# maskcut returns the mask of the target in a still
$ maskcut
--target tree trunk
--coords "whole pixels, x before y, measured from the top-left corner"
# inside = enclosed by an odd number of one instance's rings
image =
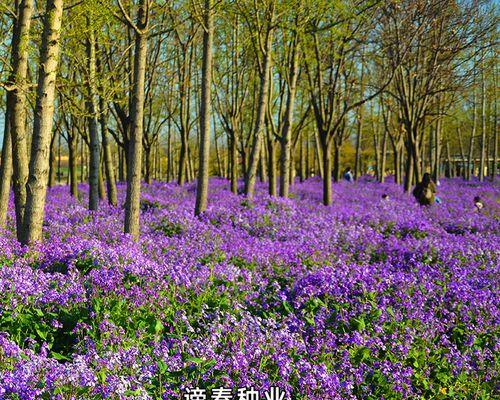
[[[322,140],[322,152],[323,188],[323,203],[326,207],[332,204],[332,175],[331,171],[332,167],[331,156],[331,141],[327,141],[327,139]]]
[[[443,119],[439,118],[436,123],[436,127],[434,133],[435,134],[434,141],[434,161],[432,175],[433,175],[434,183],[438,181],[441,175],[440,161],[441,157],[441,140],[442,120]]]
[[[129,149],[129,167],[127,171],[127,188],[125,208],[125,213],[124,232],[130,234],[135,241],[139,238],[140,225],[139,224],[140,202],[142,150],[143,124],[146,67],[147,59],[147,32],[136,32],[135,39],[133,89],[131,108],[131,125]],[[146,2],[149,0],[141,0],[138,13],[138,25],[144,29],[147,21],[146,13],[148,8]]]
[[[324,161],[323,163],[324,158],[322,152],[322,147],[318,132],[315,128],[315,141],[316,159],[318,162],[318,166],[320,177],[323,178],[324,176]]]
[[[354,179],[356,180],[360,177],[361,173],[361,155],[362,147],[361,149],[362,141],[363,119],[363,107],[361,104],[358,111],[357,127],[356,146],[355,158],[354,173]]]
[[[4,122],[4,133],[2,151],[0,173],[0,228],[5,228],[10,194],[10,189],[12,174],[12,139],[10,125],[10,117],[12,98],[11,94],[7,91],[6,100],[6,108]]]
[[[100,148],[97,119],[98,109],[96,83],[96,57],[95,34],[89,18],[87,18],[88,36],[86,43],[86,47],[88,66],[88,77],[89,81],[87,86],[88,90],[87,97],[87,103],[90,145],[89,152],[89,210],[94,211],[98,210],[99,200],[99,179],[100,157]]]
[[[480,154],[479,177],[479,181],[483,182],[485,175],[485,170],[487,166],[486,155],[486,144],[487,140],[486,131],[486,85],[484,73],[484,62],[482,63],[481,74],[482,81],[481,86],[481,150]]]
[[[266,182],[267,178],[267,158],[268,160],[267,153],[267,149],[265,146],[261,146],[261,154],[259,160],[259,179],[261,183],[262,183]],[[261,140],[264,141],[264,139]]]
[[[152,147],[149,145],[145,146],[143,146],[144,156],[144,165],[145,173],[144,175],[145,179],[145,183],[149,185],[150,184],[152,183],[152,175],[151,171],[153,163],[152,162],[151,157],[151,153]]]
[[[299,145],[300,146],[299,151],[299,159],[300,157],[299,163],[300,167],[299,171],[300,177],[300,182],[304,182],[306,178],[306,156],[304,147],[303,132],[300,132]]]
[[[230,138],[231,142],[230,143],[231,148],[230,151],[231,173],[231,192],[237,195],[238,175],[238,158],[237,141],[237,137],[236,132],[233,131]]]
[[[101,133],[104,161],[106,179],[107,195],[108,203],[114,206],[118,205],[117,204],[117,193],[114,169],[113,164],[111,148],[109,141],[108,129],[107,125],[108,111],[104,101],[102,97],[100,97],[100,121]]]
[[[262,138],[265,122],[266,107],[267,107],[272,55],[273,30],[271,28],[267,34],[263,64],[263,68],[260,79],[260,92],[258,102],[257,118],[255,122],[254,135],[245,185],[245,192],[248,198],[252,199],[254,194],[257,170],[260,158],[262,143]]]
[[[205,0],[204,19],[203,50],[201,94],[200,115],[200,139],[199,154],[198,179],[196,193],[195,215],[199,215],[205,211],[207,207],[209,169],[210,143],[211,98],[212,58],[212,46],[214,31],[213,0]]]
[[[340,152],[341,146],[336,142],[338,141],[334,140],[334,149],[333,170],[333,178],[334,182],[339,182],[341,178],[340,156]]]
[[[268,159],[268,167],[269,187],[268,192],[270,196],[276,196],[277,192],[276,187],[277,189],[276,158],[276,145],[273,137],[270,135],[267,139],[267,147],[269,156]]]
[[[58,184],[60,184],[62,175],[61,162],[61,152],[62,148],[61,143],[61,132],[58,136],[58,141],[57,160],[57,180]]]
[[[54,130],[50,143],[49,167],[48,186],[49,187],[53,187],[55,184],[57,161],[56,158],[56,144],[57,130]]]
[[[497,101],[497,96],[495,96],[493,100],[494,102],[493,121],[492,125],[493,133],[493,141],[494,139],[493,148],[493,154],[491,168],[490,173],[490,177],[491,181],[496,181],[496,176],[498,157],[498,136]],[[497,86],[497,68],[496,64],[493,68],[493,87],[496,88]]]
[[[387,139],[388,133],[386,129],[384,129],[384,131],[382,139],[382,148],[380,158],[379,182],[382,183],[385,181],[385,174],[387,155],[386,157],[387,149]]]
[[[70,192],[72,197],[77,198],[78,196],[78,190],[77,167],[77,151],[78,146],[77,137],[75,132],[69,133],[68,131],[68,138],[69,160],[69,170],[70,188]],[[73,126],[70,128],[74,130]]]
[[[44,209],[46,196],[50,141],[53,123],[54,104],[57,72],[58,68],[60,43],[59,43],[63,10],[63,0],[48,0],[44,22],[41,50],[36,104],[33,129],[33,137],[28,181],[27,186],[27,195],[25,212],[21,237],[21,243],[26,244],[42,240],[42,227],[44,216]]]
[[[13,174],[13,186],[15,202],[16,222],[16,229],[18,241],[22,241],[23,221],[25,211],[26,199],[26,184],[28,177],[28,164],[27,143],[26,120],[26,110],[27,78],[31,20],[34,9],[34,0],[21,0],[19,5],[18,16],[14,26],[14,32],[12,40],[12,82],[15,86],[12,92],[12,107],[10,115],[12,150]]]
[[[405,192],[410,193],[413,185],[414,171],[414,164],[413,157],[412,153],[410,149],[407,149],[406,155],[405,170],[405,175],[404,186]]]
[[[101,164],[98,173],[98,192],[99,198],[100,200],[104,200],[106,196],[106,187],[104,181],[103,173],[104,165]]]
[[[294,168],[291,162],[291,146],[294,108],[299,67],[298,57],[299,53],[298,48],[298,34],[295,30],[292,45],[292,52],[290,70],[290,74],[288,82],[288,90],[286,106],[280,143],[281,144],[280,167],[280,188],[279,193],[280,197],[289,197],[289,189]]]

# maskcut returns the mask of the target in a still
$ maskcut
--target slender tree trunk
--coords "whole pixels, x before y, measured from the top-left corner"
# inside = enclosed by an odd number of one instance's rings
[[[57,183],[60,184],[62,175],[61,164],[61,153],[62,149],[61,142],[61,133],[59,133],[58,137],[58,141],[57,160]]]
[[[236,132],[233,131],[230,138],[230,144],[231,148],[230,150],[231,172],[231,192],[237,195],[238,175],[238,158],[237,141],[237,137]]]
[[[37,96],[34,120],[30,165],[27,186],[27,195],[25,213],[23,220],[23,228],[21,236],[21,243],[26,244],[42,240],[42,228],[46,195],[50,143],[53,121],[56,80],[59,58],[60,37],[63,8],[63,0],[48,0],[45,17],[40,56],[40,67],[38,81]]]
[[[307,178],[306,173],[307,175],[306,168],[306,151],[304,148],[303,132],[300,132],[299,145],[300,146],[299,150],[299,154],[300,162],[299,160],[300,168],[300,182],[305,182],[303,181]]]
[[[118,169],[119,181],[122,182],[125,180],[125,168],[124,151],[120,146],[118,149],[118,165],[119,163]]]
[[[406,155],[405,166],[405,175],[404,186],[405,192],[410,193],[413,185],[414,171],[414,165],[413,156],[411,150],[407,149]]]
[[[103,171],[104,167],[105,166],[101,163],[98,173],[98,190],[99,198],[100,200],[104,200],[106,196],[106,186],[104,182]]]
[[[258,103],[257,117],[255,123],[254,135],[247,174],[245,185],[245,192],[248,198],[252,199],[254,194],[257,170],[260,158],[262,143],[262,138],[265,122],[266,107],[267,107],[272,55],[273,30],[271,28],[267,34],[264,58],[260,84],[260,91]]]
[[[318,168],[321,179],[322,178],[324,177],[324,158],[322,152],[322,147],[320,138],[317,130],[315,128],[315,141],[316,159],[318,162]]]
[[[310,176],[311,171],[310,168],[310,138],[308,137],[306,137],[306,174],[305,176],[307,180]]]
[[[472,175],[474,174],[474,161],[473,157],[474,141],[474,135],[471,135],[469,145],[468,157],[467,162],[467,173],[466,171],[467,176],[466,180],[470,180]]]
[[[14,32],[12,40],[12,82],[14,86],[12,93],[12,109],[10,115],[13,169],[13,186],[15,202],[16,220],[16,229],[18,241],[22,241],[23,220],[25,211],[26,199],[26,184],[28,177],[28,164],[27,143],[26,120],[26,97],[27,92],[28,52],[29,48],[31,20],[34,9],[34,0],[21,0],[19,4],[18,15],[14,25]]]
[[[386,129],[384,129],[384,131],[382,139],[382,148],[380,158],[380,169],[379,182],[382,183],[385,181],[385,174],[387,155],[386,157],[387,149],[387,139],[388,133]]]
[[[358,110],[357,126],[356,147],[355,159],[354,172],[354,179],[357,180],[361,175],[361,154],[362,150],[361,146],[362,144],[363,122],[363,106],[361,105]]]
[[[468,161],[466,177],[467,181],[471,179],[471,166],[473,175],[474,165],[473,155],[474,153],[474,141],[476,133],[477,125],[477,113],[476,96],[474,90],[473,95],[473,123],[472,130],[470,138],[468,154]]]
[[[207,207],[209,168],[210,144],[211,97],[212,59],[212,45],[214,32],[213,11],[213,0],[205,0],[204,21],[205,27],[203,37],[203,50],[202,73],[200,116],[200,138],[199,155],[198,178],[196,196],[195,215],[199,215],[205,211]]]
[[[334,182],[339,182],[341,178],[340,156],[340,151],[341,147],[340,143],[339,145],[335,139],[333,145],[334,149],[333,170],[333,178]]]
[[[463,168],[460,170],[463,179],[468,179],[466,166],[467,160],[466,160],[464,148],[462,140],[461,127],[457,125],[457,135],[459,143],[459,147],[461,155],[462,164]]]
[[[259,158],[259,171],[258,169],[259,175],[259,179],[261,183],[262,183],[266,182],[267,178],[267,158],[268,160],[267,154],[267,150],[266,146],[261,146],[261,154]],[[262,138],[262,141],[264,141],[264,138]]]
[[[100,148],[97,117],[98,113],[98,109],[96,83],[96,55],[95,34],[89,18],[87,18],[88,36],[86,43],[86,48],[88,64],[88,75],[89,81],[87,86],[88,90],[87,98],[88,120],[90,145],[89,152],[89,210],[94,211],[98,209],[99,201],[99,179],[100,157]]]
[[[391,137],[391,143],[393,150],[393,165],[395,177],[395,182],[396,184],[400,184],[401,182],[399,174],[400,170],[399,171],[400,157],[400,152],[397,146],[396,140]]]
[[[139,222],[140,205],[142,150],[143,126],[145,83],[145,78],[147,58],[147,32],[136,32],[135,40],[133,88],[131,114],[131,125],[129,149],[129,167],[127,171],[127,188],[125,208],[125,213],[124,232],[130,234],[135,241],[139,238],[140,227]],[[141,0],[138,13],[138,24],[142,29],[146,28],[147,17],[146,13],[148,8],[146,2],[150,0]]]
[[[148,146],[143,146],[144,156],[145,182],[148,185],[152,183],[152,175],[151,171],[153,163],[152,164],[151,155],[151,151],[152,149],[150,145],[146,145]]]
[[[298,34],[295,30],[292,45],[292,52],[290,70],[290,74],[288,82],[288,90],[286,106],[280,143],[281,144],[280,167],[280,188],[279,193],[280,197],[289,197],[289,189],[291,182],[290,178],[293,173],[292,170],[294,170],[291,160],[292,159],[291,150],[293,119],[297,83],[299,71],[299,49]]]
[[[448,139],[446,142],[446,167],[445,174],[446,178],[450,178],[454,177],[454,174],[451,161],[450,154],[450,144]]]
[[[435,182],[437,182],[441,175],[440,161],[441,157],[441,140],[442,120],[443,119],[439,118],[436,123],[436,127],[434,133],[435,134],[434,141],[434,161],[432,174]]]
[[[111,148],[109,141],[108,129],[107,125],[108,111],[104,101],[102,97],[100,97],[100,123],[101,133],[105,171],[106,178],[107,194],[108,203],[114,206],[118,205],[117,204],[117,193],[114,169],[113,164]]]
[[[173,175],[174,177],[173,168],[173,152],[171,140],[171,123],[169,119],[168,123],[167,132],[167,152],[168,156],[167,161],[167,171],[166,178],[167,182],[171,182]]]
[[[323,205],[328,206],[332,204],[332,176],[331,169],[332,171],[331,150],[331,141],[325,138],[324,140],[322,139],[322,165],[323,175]],[[326,134],[323,135],[326,136]]]
[[[267,147],[269,156],[268,159],[268,167],[269,187],[268,191],[270,196],[277,196],[277,183],[276,156],[276,145],[273,137],[268,137],[267,142]]]
[[[187,158],[188,148],[188,141],[183,132],[181,132],[181,144],[179,158],[178,185],[183,186],[186,181],[186,177],[188,169],[188,162]]]
[[[497,96],[495,96],[493,100],[494,101],[493,124],[492,122],[493,136],[494,141],[493,146],[493,154],[491,168],[490,173],[490,177],[491,181],[496,181],[496,174],[498,162],[498,122],[497,115],[498,117],[497,110]],[[493,87],[497,89],[497,67],[498,66],[494,65],[493,70]]]
[[[294,183],[296,175],[295,156],[295,147],[293,146],[291,147],[290,158],[289,178],[289,186],[292,186]]]
[[[54,130],[50,143],[49,165],[48,183],[48,187],[52,187],[55,185],[56,171],[56,140],[57,132],[58,131]]]
[[[10,125],[10,115],[12,103],[12,97],[10,93],[7,93],[6,98],[6,108],[4,122],[4,133],[2,151],[0,173],[0,229],[6,227],[6,221],[9,201],[10,193],[10,188],[12,177],[12,139]]]
[[[486,131],[486,85],[484,73],[484,61],[481,68],[481,117],[481,146],[479,172],[479,181],[483,182],[485,175],[485,170],[487,165],[486,156],[487,158],[486,149],[487,138]]]
[[[71,196],[78,199],[78,190],[77,167],[77,150],[78,146],[76,132],[68,133],[68,138],[69,160],[69,168],[70,190]],[[69,128],[74,130],[74,127]]]

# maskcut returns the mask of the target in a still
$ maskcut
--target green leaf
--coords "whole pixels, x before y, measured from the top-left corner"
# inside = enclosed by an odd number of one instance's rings
[[[190,357],[186,359],[186,362],[189,362],[197,364],[201,364],[205,361],[201,358],[197,357]]]
[[[286,310],[288,314],[292,314],[293,313],[293,309],[291,305],[290,305],[288,301],[284,300],[283,302],[283,306],[285,310]]]
[[[155,323],[154,330],[156,334],[158,334],[162,331],[164,327],[161,321],[162,320],[157,319]]]
[[[52,351],[51,354],[51,356],[57,360],[62,361],[70,361],[70,358],[66,356],[56,352]]]
[[[47,338],[47,332],[42,330],[37,326],[35,326],[35,330],[39,337],[45,341]]]

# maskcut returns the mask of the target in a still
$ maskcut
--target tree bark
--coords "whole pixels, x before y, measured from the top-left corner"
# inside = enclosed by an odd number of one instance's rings
[[[268,176],[269,180],[268,184],[268,191],[269,195],[275,197],[277,194],[277,185],[276,154],[276,144],[272,135],[273,134],[268,134],[267,143],[268,155]]]
[[[255,122],[254,135],[245,185],[245,192],[248,198],[252,199],[254,195],[257,170],[260,159],[262,144],[262,139],[265,122],[266,107],[267,107],[272,56],[273,29],[271,28],[267,33],[262,73],[260,79],[260,92],[258,102],[257,118]]]
[[[290,74],[288,82],[288,89],[286,106],[282,132],[280,140],[281,147],[280,164],[280,188],[279,193],[280,197],[288,197],[293,165],[291,165],[291,145],[292,135],[293,119],[297,82],[299,71],[299,44],[298,39],[299,37],[297,31],[294,31],[292,45],[292,52],[290,70]]]
[[[147,32],[143,31],[146,27],[147,21],[148,0],[140,0],[137,22],[140,30],[135,32],[134,67],[132,102],[131,103],[131,127],[129,149],[129,158],[127,174],[127,188],[125,208],[124,232],[130,234],[135,241],[139,238],[140,226],[139,222],[140,204],[142,151],[143,126],[145,83],[145,79],[147,56]]]
[[[98,113],[97,93],[96,84],[96,54],[95,33],[91,25],[91,21],[87,17],[88,36],[86,43],[86,48],[88,64],[88,77],[89,81],[87,86],[88,90],[87,97],[87,105],[90,142],[89,157],[89,210],[94,211],[98,210],[99,200],[99,180],[100,158],[100,148],[97,117]]]
[[[230,137],[230,147],[231,145],[230,152],[231,174],[230,173],[231,181],[231,192],[237,195],[238,175],[238,159],[237,138],[236,133],[233,131]]]
[[[34,9],[34,0],[21,0],[18,11],[18,17],[15,23],[12,41],[12,82],[14,86],[12,93],[12,107],[10,118],[12,141],[13,179],[13,186],[15,202],[16,220],[16,229],[18,241],[22,241],[23,221],[25,211],[26,199],[26,184],[28,177],[28,164],[27,143],[26,120],[26,96],[27,92],[28,52],[29,48],[31,20]]]
[[[385,174],[387,155],[386,157],[387,149],[387,138],[388,134],[387,129],[384,129],[384,131],[382,139],[382,146],[380,158],[379,182],[382,183],[385,181]]]
[[[109,138],[107,124],[107,116],[108,118],[107,108],[104,101],[102,97],[100,97],[100,122],[102,142],[106,180],[107,194],[108,203],[114,206],[118,205],[117,204],[117,194],[115,176],[112,157],[111,146],[109,142]]]
[[[200,108],[200,138],[199,155],[198,178],[196,194],[195,215],[199,215],[205,211],[207,207],[209,169],[210,143],[211,98],[212,58],[212,46],[214,31],[213,0],[205,0],[204,21],[205,28],[203,35],[203,50],[202,73],[201,101]]]
[[[54,131],[51,138],[50,144],[49,167],[48,187],[52,187],[55,185],[56,171],[57,166],[56,161],[56,144],[57,130],[54,130]]]
[[[6,100],[6,108],[4,122],[4,133],[2,151],[0,173],[0,229],[5,227],[9,202],[11,181],[12,181],[12,139],[10,125],[10,116],[12,101],[12,95],[7,91]]]
[[[70,192],[72,197],[77,198],[78,196],[78,189],[77,166],[77,158],[78,146],[76,133],[72,133],[68,132],[68,138],[69,160],[69,170],[70,188]],[[74,129],[73,127],[68,129]]]
[[[21,237],[21,243],[26,244],[40,241],[42,237],[42,228],[46,195],[49,154],[50,141],[53,124],[53,120],[56,80],[59,59],[60,37],[63,9],[63,0],[48,0],[44,22],[40,59],[36,106],[35,111],[29,175],[27,185],[27,195],[25,212]]]
[[[332,175],[331,171],[332,167],[331,154],[331,143],[328,139],[324,142],[322,142],[322,161],[323,193],[323,205],[328,206],[332,204]]]
[[[469,180],[471,179],[471,166],[473,175],[474,165],[473,155],[474,151],[474,141],[476,133],[477,125],[477,113],[476,96],[474,90],[473,95],[473,121],[472,130],[469,143],[468,157],[467,166],[466,179]]]
[[[487,138],[486,131],[486,85],[484,73],[484,61],[481,67],[481,128],[481,150],[480,154],[479,177],[479,181],[483,182],[485,175],[485,170],[487,166],[486,156],[487,158],[486,149]]]

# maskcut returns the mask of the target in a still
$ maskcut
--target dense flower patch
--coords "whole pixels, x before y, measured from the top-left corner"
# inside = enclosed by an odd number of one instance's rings
[[[157,183],[143,187],[141,239],[137,244],[121,233],[123,210],[102,204],[99,212],[87,212],[84,186],[81,201],[70,198],[67,187],[55,187],[49,192],[44,244],[25,250],[16,243],[12,228],[0,235],[0,399],[179,399],[188,387],[204,388],[253,386],[263,390],[278,384],[292,399],[489,399],[495,396],[499,364],[499,187],[486,183],[445,180],[439,188],[442,204],[422,209],[395,184],[377,184],[367,180],[354,184],[340,183],[334,186],[334,204],[330,207],[321,206],[321,183],[314,179],[295,186],[290,200],[270,198],[262,185],[254,202],[229,193],[227,181],[212,179],[209,211],[201,218],[193,217],[194,186]],[[473,196],[481,195],[486,207],[480,212],[474,211]],[[382,193],[388,193],[390,200],[381,200]]]

